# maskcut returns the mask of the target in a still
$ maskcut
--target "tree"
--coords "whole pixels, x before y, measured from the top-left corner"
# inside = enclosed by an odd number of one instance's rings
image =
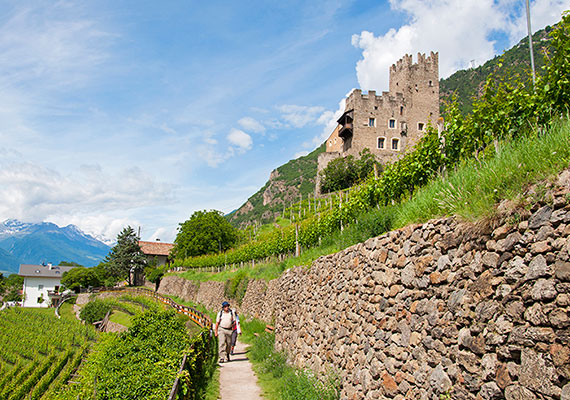
[[[214,253],[226,250],[230,248],[236,243],[238,235],[236,230],[224,217],[222,212],[214,210],[208,211],[195,211],[190,218],[190,219],[179,225],[178,233],[175,240],[174,254],[179,258],[190,257]]]
[[[321,183],[321,193],[327,193],[332,192],[348,188],[365,179],[374,169],[376,163],[379,172],[381,170],[381,165],[376,159],[369,149],[365,148],[359,154],[360,158],[356,159],[351,155],[344,157],[338,158],[329,162],[327,166],[320,173],[322,178]]]
[[[131,226],[124,228],[117,238],[117,244],[111,250],[108,257],[108,261],[104,264],[109,275],[121,279],[127,279],[129,285],[131,285],[131,275],[135,276],[143,270],[146,262],[146,260],[139,245],[139,239]]]
[[[3,277],[1,281],[0,286],[3,286],[3,289],[0,289],[0,294],[4,294],[3,299],[5,301],[20,301],[21,299],[20,291],[22,290],[23,286],[24,277],[22,277],[17,274],[11,274],[7,277]]]
[[[106,286],[106,281],[109,276],[103,264],[99,264],[98,266],[91,268],[86,268],[82,266],[79,266],[68,271],[63,274],[61,282],[66,288],[78,292],[81,288]]]

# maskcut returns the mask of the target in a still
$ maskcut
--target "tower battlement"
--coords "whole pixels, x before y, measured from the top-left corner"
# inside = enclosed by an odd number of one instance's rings
[[[404,71],[405,70],[410,70],[413,68],[421,68],[427,70],[434,71],[438,72],[438,53],[432,51],[429,56],[426,57],[425,54],[419,53],[417,55],[417,63],[413,63],[412,55],[407,54],[390,67],[390,74]]]

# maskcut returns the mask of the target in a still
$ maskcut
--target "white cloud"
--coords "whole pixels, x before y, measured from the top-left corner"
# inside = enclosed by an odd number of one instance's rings
[[[126,222],[113,214],[125,215],[127,211],[152,206],[167,204],[173,202],[173,187],[167,184],[156,182],[154,178],[135,167],[124,169],[115,174],[106,173],[99,165],[82,165],[76,175],[63,175],[55,171],[29,162],[21,163],[0,163],[0,219],[14,218],[34,222],[49,220],[61,224],[73,223],[90,233],[107,236],[115,233],[116,221]],[[90,219],[86,215],[99,215]]]
[[[533,33],[541,29],[547,25],[552,25],[560,20],[562,12],[570,9],[570,0],[536,0],[530,3],[531,15],[531,26]],[[517,44],[520,39],[528,34],[527,29],[527,25],[526,8],[521,8],[521,12],[518,18],[513,19],[507,28],[511,45]]]
[[[244,117],[239,120],[238,123],[242,128],[246,130],[251,132],[263,134],[266,130],[264,126],[258,121],[253,118],[249,117]]]
[[[433,50],[439,52],[440,77],[447,77],[458,69],[467,68],[473,59],[476,66],[497,54],[492,36],[501,32],[520,40],[526,27],[524,9],[511,0],[390,0],[391,7],[408,15],[410,22],[397,30],[393,29],[380,36],[364,31],[352,38],[353,46],[362,49],[363,58],[357,63],[356,70],[360,87],[365,90],[371,89],[379,91],[388,90],[388,68],[405,54],[428,53]],[[533,25],[535,30],[560,20],[560,10],[570,7],[570,0],[538,0],[532,4],[536,13]]]
[[[251,149],[252,145],[252,140],[251,136],[244,132],[240,130],[236,129],[232,129],[228,135],[227,138],[230,143],[238,147],[238,150],[245,151]]]
[[[324,108],[319,106],[314,106],[310,107],[306,106],[290,105],[284,105],[276,107],[282,114],[281,118],[285,121],[291,125],[296,128],[301,128],[309,124],[315,124],[318,119],[320,114],[324,111]]]

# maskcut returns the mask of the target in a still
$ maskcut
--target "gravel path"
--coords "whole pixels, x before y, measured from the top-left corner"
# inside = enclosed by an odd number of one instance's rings
[[[238,340],[235,347],[233,356],[230,356],[231,360],[230,362],[220,364],[220,392],[221,400],[262,400],[261,390],[257,384],[257,379],[253,371],[251,363],[247,357],[246,346]]]

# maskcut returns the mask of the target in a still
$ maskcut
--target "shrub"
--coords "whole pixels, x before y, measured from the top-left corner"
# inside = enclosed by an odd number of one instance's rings
[[[80,318],[87,323],[91,324],[97,321],[101,320],[105,317],[106,313],[112,309],[111,305],[100,300],[96,300],[88,303],[83,307],[80,313]]]

